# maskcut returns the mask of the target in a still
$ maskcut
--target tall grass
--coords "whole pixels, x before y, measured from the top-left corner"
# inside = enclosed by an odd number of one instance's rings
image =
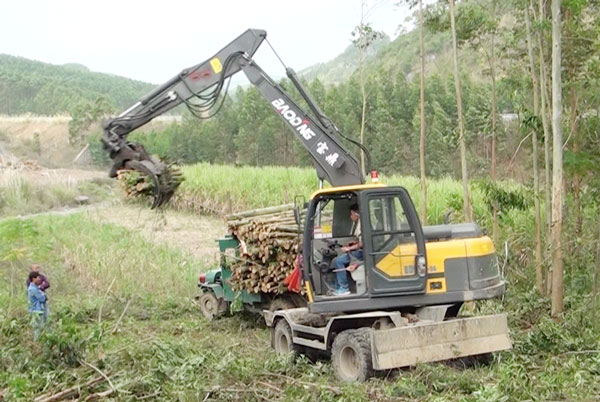
[[[13,216],[29,214],[65,207],[77,205],[75,198],[80,195],[88,196],[90,202],[96,202],[108,198],[112,193],[112,187],[107,185],[106,181],[94,179],[83,181],[74,180],[54,181],[45,180],[41,177],[36,179],[24,177],[17,172],[6,171],[0,175],[0,216]]]
[[[223,213],[293,202],[296,196],[304,197],[305,201],[318,187],[318,180],[313,168],[264,167],[239,167],[202,163],[182,167],[185,179],[174,200],[175,207],[199,212],[205,210],[211,212]],[[432,224],[444,223],[444,218],[448,213],[453,221],[462,221],[462,184],[458,181],[447,177],[428,181],[428,212],[427,223]],[[405,187],[409,192],[416,206],[420,204],[420,181],[416,177],[394,175],[381,177],[381,181],[391,186],[397,185]],[[492,218],[483,193],[475,183],[471,187],[474,218],[486,227]],[[513,182],[505,181],[501,186],[512,189],[523,187]]]
[[[75,295],[80,299],[93,299],[103,295],[110,286],[111,291],[124,297],[152,298],[156,301],[188,296],[193,293],[198,271],[202,268],[199,263],[184,256],[181,252],[162,246],[151,244],[140,235],[118,226],[96,223],[78,214],[66,217],[52,216],[40,216],[31,221],[33,226],[29,236],[24,236],[21,220],[11,219],[0,222],[0,228],[4,233],[0,236],[6,247],[20,248],[28,252],[22,260],[33,261],[37,259],[47,261],[47,272],[56,280],[57,286],[52,290],[70,296]],[[24,279],[27,273],[26,266],[20,274]]]

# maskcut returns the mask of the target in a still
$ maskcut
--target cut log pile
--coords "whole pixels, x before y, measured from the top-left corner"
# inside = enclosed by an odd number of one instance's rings
[[[281,206],[252,210],[226,216],[229,232],[237,238],[240,243],[240,250],[239,257],[231,261],[230,267],[232,271],[230,282],[234,290],[244,290],[254,293],[262,292],[267,293],[283,293],[288,290],[284,280],[294,270],[294,262],[300,250],[300,230],[294,219],[293,204],[286,204]]]
[[[118,180],[127,198],[136,198],[140,196],[152,196],[154,189],[154,185],[151,180],[147,180],[147,177],[138,171],[128,170],[119,170],[117,173]]]

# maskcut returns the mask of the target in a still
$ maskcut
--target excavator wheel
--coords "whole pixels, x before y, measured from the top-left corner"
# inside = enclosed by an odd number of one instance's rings
[[[296,357],[299,351],[298,347],[294,345],[292,335],[292,331],[290,326],[285,319],[280,319],[275,326],[271,331],[271,340],[272,346],[277,354],[285,356]]]
[[[374,375],[371,349],[370,328],[362,328],[358,329],[346,330],[338,334],[334,340],[332,347],[331,356],[332,363],[336,374],[339,379],[345,382],[365,381]]]

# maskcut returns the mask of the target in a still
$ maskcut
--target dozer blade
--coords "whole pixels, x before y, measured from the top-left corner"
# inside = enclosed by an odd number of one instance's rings
[[[385,330],[372,331],[373,368],[380,370],[410,366],[421,363],[445,360],[488,353],[513,348],[508,333],[507,319],[505,313],[487,316],[452,319],[447,321],[426,323]]]

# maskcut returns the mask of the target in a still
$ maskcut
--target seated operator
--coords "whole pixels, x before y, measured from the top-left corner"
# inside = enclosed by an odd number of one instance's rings
[[[334,271],[336,274],[336,279],[337,285],[334,294],[335,296],[351,294],[348,286],[347,269],[353,257],[359,260],[363,260],[363,246],[360,222],[360,218],[358,204],[353,204],[350,208],[350,218],[353,223],[353,234],[357,239],[357,241],[349,243],[348,245],[341,248],[343,254],[337,257],[334,261]]]

